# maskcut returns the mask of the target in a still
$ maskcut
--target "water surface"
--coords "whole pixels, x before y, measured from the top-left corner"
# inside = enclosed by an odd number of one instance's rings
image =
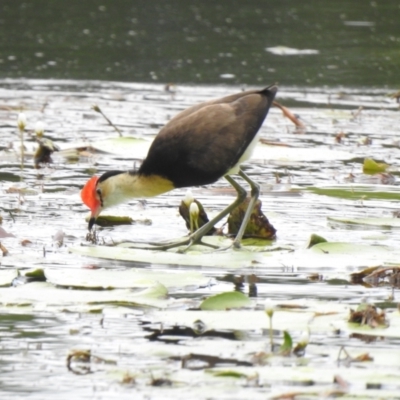
[[[345,0],[331,2],[315,1],[267,1],[251,0],[235,4],[206,1],[191,4],[181,0],[172,2],[156,1],[149,2],[143,1],[70,1],[67,6],[62,2],[50,2],[43,0],[29,2],[5,0],[0,6],[0,77],[20,77],[74,79],[95,79],[140,82],[260,84],[278,82],[283,85],[316,86],[386,86],[393,90],[398,85],[400,33],[398,27],[399,4],[395,1],[350,2]],[[318,53],[307,55],[276,55],[265,49],[283,46],[300,50],[310,49]]]

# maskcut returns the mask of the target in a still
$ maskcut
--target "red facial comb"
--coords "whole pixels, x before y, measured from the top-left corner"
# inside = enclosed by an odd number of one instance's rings
[[[88,182],[86,183],[81,192],[81,198],[84,204],[86,205],[92,210],[96,209],[98,205],[99,201],[96,196],[96,185],[99,178],[98,176],[92,176],[94,177],[90,178]]]

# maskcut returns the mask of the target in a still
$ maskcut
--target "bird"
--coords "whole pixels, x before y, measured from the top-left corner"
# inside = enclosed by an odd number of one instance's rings
[[[201,242],[202,237],[217,223],[245,200],[247,192],[231,175],[238,175],[249,184],[251,191],[251,199],[241,226],[232,244],[233,248],[241,248],[240,242],[260,191],[259,185],[247,176],[241,168],[241,164],[249,159],[258,141],[259,132],[277,93],[278,88],[275,84],[260,90],[249,90],[196,104],[182,111],[172,118],[158,133],[150,146],[147,156],[137,170],[119,171],[112,170],[90,178],[81,191],[82,201],[91,211],[88,227],[90,233],[100,213],[105,209],[135,198],[146,198],[160,195],[177,188],[200,186],[211,184],[223,177],[233,186],[237,193],[235,201],[207,223],[185,238],[158,246],[157,248],[163,250],[184,245],[190,246]]]

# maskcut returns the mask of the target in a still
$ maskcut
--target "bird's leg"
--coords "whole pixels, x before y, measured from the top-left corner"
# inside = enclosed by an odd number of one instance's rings
[[[244,217],[239,230],[233,243],[233,248],[240,248],[240,243],[254,208],[256,202],[259,196],[260,190],[260,186],[253,181],[240,169],[239,174],[251,187],[251,197]]]
[[[209,231],[216,224],[244,201],[247,195],[246,190],[235,181],[231,176],[228,175],[224,178],[233,186],[237,193],[237,197],[234,202],[227,207],[221,212],[204,225],[187,237],[172,242],[168,242],[164,244],[158,243],[150,244],[150,246],[138,246],[138,248],[145,249],[162,250],[166,250],[180,246],[187,245],[185,248],[181,250],[182,253],[188,250],[193,244],[200,244],[217,249],[219,247],[200,241]],[[252,209],[257,198],[259,189],[257,185],[248,178],[242,171],[239,175],[249,183],[252,189],[252,197],[253,195],[253,191],[256,190],[255,198],[253,202],[251,200],[248,209]],[[241,227],[234,243],[236,242],[239,237],[238,243],[235,247],[240,247],[240,239],[243,233],[239,236],[242,226]],[[245,217],[246,219],[247,212]]]
[[[167,250],[172,248],[181,246],[186,244],[187,246],[179,252],[185,253],[193,244],[200,244],[214,248],[218,250],[218,247],[207,243],[202,242],[202,238],[208,233],[210,229],[222,219],[229,214],[244,201],[247,195],[246,190],[241,186],[231,177],[228,174],[225,178],[234,188],[237,192],[237,196],[236,200],[208,222],[186,238],[173,242],[167,243],[163,245],[158,244],[158,245],[151,248],[161,250]],[[240,239],[239,244],[240,246]]]

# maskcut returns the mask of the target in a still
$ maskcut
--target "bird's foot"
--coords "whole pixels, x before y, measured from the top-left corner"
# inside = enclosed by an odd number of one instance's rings
[[[200,245],[216,249],[220,247],[202,241],[202,238],[196,238],[195,234],[191,235],[177,240],[160,243],[150,243],[149,249],[164,251],[179,247],[183,247],[177,250],[178,253],[184,253],[190,249],[194,245]]]
[[[192,241],[184,248],[179,249],[177,252],[182,254],[189,250],[193,245],[200,245],[212,248],[218,250],[219,248],[218,246],[203,242],[201,239],[198,241]]]
[[[232,251],[230,250],[239,251],[247,251],[247,249],[241,245],[240,241],[238,241],[235,239],[229,246],[221,247],[220,247],[215,251],[217,252]]]

